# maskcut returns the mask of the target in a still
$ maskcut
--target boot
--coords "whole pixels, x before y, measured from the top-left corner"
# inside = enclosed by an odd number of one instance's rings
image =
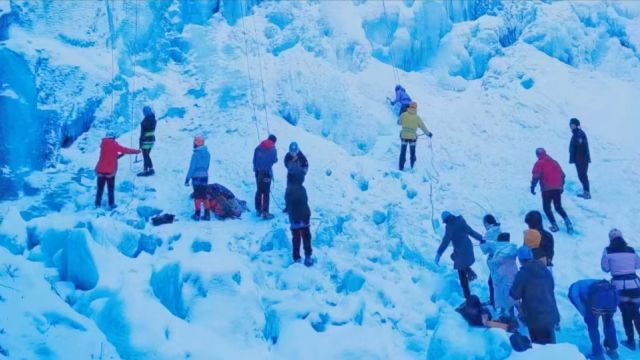
[[[628,340],[621,341],[621,344],[631,350],[636,350],[636,345],[634,339],[626,339]]]
[[[193,220],[198,221],[200,220],[201,216],[201,212],[200,210],[196,210],[193,216],[192,217]]]
[[[619,359],[619,355],[616,349],[610,349],[606,347],[605,346],[605,351],[608,357],[614,360],[615,360]]]
[[[549,229],[550,231],[554,233],[559,231],[559,228],[557,224],[553,223]]]
[[[583,191],[583,193],[576,195],[579,197],[585,199],[591,199],[591,197],[590,192],[586,191]]]
[[[263,212],[261,215],[262,219],[267,220],[273,219],[274,217],[273,215],[267,212]]]
[[[569,218],[565,218],[567,219],[564,219],[567,230],[568,233],[572,234],[574,231],[574,229],[572,223]]]
[[[305,266],[307,267],[311,267],[313,265],[313,261],[311,257],[312,256],[305,256],[304,263]]]
[[[202,220],[206,221],[210,221],[211,217],[210,216],[210,211],[209,209],[205,209],[204,216],[203,215]]]

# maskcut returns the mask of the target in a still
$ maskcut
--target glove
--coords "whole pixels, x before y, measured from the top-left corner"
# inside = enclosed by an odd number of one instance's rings
[[[393,105],[393,104],[392,100],[388,97],[386,97],[386,101],[391,105]]]
[[[536,195],[535,187],[531,187],[531,188],[530,190],[532,195]]]
[[[440,257],[441,259],[441,254],[436,254],[435,261],[436,265],[439,265]]]
[[[430,138],[434,137],[433,136],[433,133],[429,132],[427,136]]]

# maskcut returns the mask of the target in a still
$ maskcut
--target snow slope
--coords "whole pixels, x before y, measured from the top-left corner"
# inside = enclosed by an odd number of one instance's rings
[[[12,357],[81,359],[96,358],[150,359],[273,358],[391,358],[506,359],[550,358],[579,359],[590,350],[585,327],[565,295],[571,282],[586,277],[606,277],[599,270],[599,258],[610,227],[621,228],[632,245],[637,246],[638,180],[638,109],[637,6],[632,3],[532,3],[531,7],[508,9],[515,18],[534,10],[534,20],[517,22],[522,37],[503,47],[507,13],[478,17],[448,3],[386,2],[388,14],[397,13],[398,23],[386,19],[380,2],[268,2],[224,16],[224,11],[204,20],[172,1],[162,9],[139,7],[139,27],[145,28],[162,14],[172,27],[160,34],[139,36],[138,42],[154,44],[175,57],[169,60],[148,59],[159,49],[138,50],[136,68],[117,61],[116,119],[111,118],[111,90],[86,84],[87,94],[59,93],[63,103],[81,102],[97,93],[102,97],[89,131],[78,133],[73,145],[59,151],[56,167],[25,174],[12,200],[0,202],[0,244],[13,252],[0,249],[6,268],[0,279],[1,318],[0,344]],[[494,212],[518,244],[526,211],[540,208],[539,199],[528,193],[530,171],[537,146],[544,146],[564,167],[569,179],[564,201],[579,234],[556,236],[556,292],[562,317],[559,344],[512,356],[505,332],[469,329],[453,310],[463,299],[448,257],[439,268],[432,261],[441,235],[437,220],[442,209],[462,213],[478,231],[485,212]],[[212,154],[211,181],[224,184],[252,204],[254,181],[250,163],[253,147],[270,132],[277,135],[281,160],[290,141],[297,141],[312,165],[306,183],[312,209],[315,267],[308,269],[291,262],[287,219],[278,210],[283,204],[285,169],[277,163],[272,207],[277,219],[265,223],[248,214],[238,221],[191,222],[190,189],[182,186],[194,134],[204,134]],[[62,4],[73,20],[13,25],[3,48],[30,58],[45,52],[52,62],[80,69],[89,84],[111,82],[109,30],[99,29],[82,40],[97,42],[80,50],[51,34],[79,19],[107,26],[104,5],[87,4],[91,11]],[[132,104],[137,115],[143,103],[151,104],[160,118],[153,156],[157,175],[148,179],[134,177],[140,165],[127,158],[120,160],[116,212],[106,214],[92,209],[98,143],[106,128],[119,130],[121,144],[136,147],[137,121],[127,118]],[[418,59],[397,76],[419,104],[419,111],[435,135],[432,148],[421,138],[416,171],[397,173],[397,119],[384,103],[397,81],[391,65],[401,59]],[[594,199],[586,203],[574,197],[580,186],[568,162],[569,117],[580,117],[590,138],[594,160],[591,172]],[[178,215],[177,223],[155,228],[144,220],[157,208]],[[132,2],[109,2],[115,23],[131,24]],[[475,293],[487,298],[485,259],[477,252]],[[129,58],[132,35],[122,25],[115,59]],[[578,28],[566,33],[553,27],[561,18]],[[432,14],[427,31],[417,30],[416,19]],[[388,25],[399,27],[391,39],[382,38]],[[79,342],[71,351],[64,343],[70,335]],[[174,44],[162,45],[157,39],[174,39]],[[208,241],[211,251],[195,251]],[[134,99],[125,89],[140,89]],[[101,11],[95,18],[82,14]],[[623,359],[634,354],[621,350]],[[26,222],[16,220],[16,210]]]

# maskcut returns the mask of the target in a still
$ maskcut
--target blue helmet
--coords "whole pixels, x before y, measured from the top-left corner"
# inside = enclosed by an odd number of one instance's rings
[[[153,111],[150,106],[147,105],[143,107],[143,115],[146,117],[154,114]]]
[[[517,256],[521,263],[524,262],[531,260],[534,258],[531,250],[528,245],[523,245],[518,249]]]
[[[294,153],[298,153],[299,151],[299,147],[297,143],[298,142],[292,142],[289,146],[289,152]]]
[[[399,89],[404,89],[401,85],[398,84],[397,86],[396,84],[395,91],[401,90]]]
[[[442,211],[441,218],[443,222],[446,222],[449,217],[453,216],[453,214],[448,211],[444,211],[443,213]]]

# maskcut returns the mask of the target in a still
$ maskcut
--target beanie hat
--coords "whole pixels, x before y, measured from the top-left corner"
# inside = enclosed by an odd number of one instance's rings
[[[153,115],[153,111],[150,106],[144,106],[143,109],[143,114],[145,117],[148,116]]]
[[[289,152],[294,153],[298,153],[299,151],[299,147],[297,143],[298,142],[292,142],[289,146]]]
[[[194,146],[199,147],[204,145],[205,141],[204,137],[201,135],[196,135],[194,139]]]
[[[275,135],[271,134],[268,136],[268,140],[269,140],[275,144],[277,140],[277,137]]]
[[[488,214],[484,216],[483,222],[489,225],[499,225],[499,224],[493,215],[489,214]]]
[[[410,108],[412,108],[416,109],[417,107],[417,103],[414,101],[413,100],[410,104]]]
[[[395,91],[397,91],[401,89],[403,89],[403,88],[402,86],[398,84],[398,85],[395,86]]]
[[[524,233],[524,242],[528,247],[532,249],[536,249],[540,247],[541,241],[542,240],[540,232],[536,230],[530,229],[532,230],[526,230]]]
[[[623,236],[622,232],[619,229],[615,228],[609,232],[609,240],[611,241],[618,238],[622,238]]]
[[[542,215],[538,210],[534,210],[529,212],[528,212],[525,217],[524,221],[529,227],[533,229],[537,229],[542,228],[542,222],[543,224]]]
[[[533,254],[531,250],[528,246],[524,245],[518,249],[518,253],[517,255],[520,262],[520,263],[524,263],[525,262],[533,259]]]
[[[575,118],[571,118],[573,119],[570,119],[570,125],[579,126],[580,126],[580,122],[579,119]]]
[[[543,148],[537,148],[536,151],[536,156],[540,157],[541,156],[546,155],[546,150]]]
[[[453,216],[453,214],[452,214],[448,211],[443,211],[441,215],[441,218],[443,222],[446,222],[449,217]]]

